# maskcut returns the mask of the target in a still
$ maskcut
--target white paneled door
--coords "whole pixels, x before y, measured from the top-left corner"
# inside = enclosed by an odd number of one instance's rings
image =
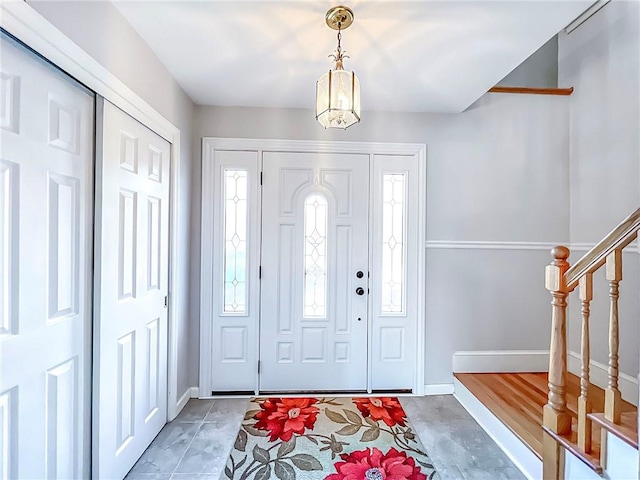
[[[413,145],[207,138],[203,142],[201,324],[200,388],[204,395],[233,392],[301,392],[318,391],[351,392],[410,391],[421,394],[424,384],[424,326],[425,148],[421,145]]]
[[[363,391],[367,389],[368,337],[367,319],[369,255],[369,155],[274,152],[263,152],[263,208],[260,352],[261,363],[260,391],[299,391],[318,390],[341,391]]]
[[[0,70],[0,479],[75,479],[89,476],[91,268],[94,95],[74,81],[3,35],[0,39],[1,63]]]
[[[170,156],[169,143],[107,101],[98,101],[98,133],[97,184],[101,186],[96,196],[96,272],[96,303],[94,337],[94,382],[93,473],[95,479],[122,479],[167,421],[167,338],[168,242]]]

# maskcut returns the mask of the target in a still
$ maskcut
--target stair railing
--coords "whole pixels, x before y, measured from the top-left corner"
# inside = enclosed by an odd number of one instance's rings
[[[566,405],[567,359],[566,316],[567,296],[578,287],[582,316],[580,395],[578,399],[578,423],[577,448],[586,453],[590,453],[592,448],[591,421],[588,416],[591,412],[591,402],[589,398],[589,384],[590,344],[589,329],[590,303],[593,297],[592,278],[594,272],[605,266],[605,276],[609,283],[609,333],[608,384],[605,390],[605,418],[612,423],[620,423],[622,400],[618,385],[619,369],[618,361],[619,339],[618,301],[619,293],[619,284],[622,279],[622,250],[637,238],[640,227],[640,207],[623,221],[601,241],[571,267],[568,262],[570,252],[567,247],[559,246],[552,249],[553,262],[545,269],[545,286],[552,296],[552,324],[548,381],[549,385],[548,401],[543,410],[544,437],[543,442],[543,479],[560,480],[564,478],[564,449],[548,431],[560,436],[569,436],[572,431],[571,418]],[[603,433],[601,455],[605,454],[605,439]],[[600,464],[605,464],[602,455]]]

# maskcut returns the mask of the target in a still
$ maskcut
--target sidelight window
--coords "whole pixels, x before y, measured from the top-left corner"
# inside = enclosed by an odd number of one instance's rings
[[[248,228],[247,221],[247,171],[238,169],[224,170],[224,220],[223,224],[224,234],[224,313],[246,313],[247,295],[247,232]]]
[[[382,289],[381,301],[382,313],[404,313],[405,279],[405,251],[406,233],[405,228],[406,206],[405,174],[383,174],[382,246]]]

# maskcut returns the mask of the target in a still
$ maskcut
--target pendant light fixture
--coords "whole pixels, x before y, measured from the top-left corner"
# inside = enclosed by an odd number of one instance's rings
[[[343,65],[344,59],[349,58],[342,50],[341,43],[341,32],[352,24],[354,20],[353,10],[344,6],[335,6],[328,11],[325,18],[328,26],[337,31],[337,48],[334,54],[328,56],[335,61],[335,68],[326,73],[316,82],[316,120],[326,128],[338,128],[345,129],[354,124],[360,122],[360,83],[354,72],[344,70]]]

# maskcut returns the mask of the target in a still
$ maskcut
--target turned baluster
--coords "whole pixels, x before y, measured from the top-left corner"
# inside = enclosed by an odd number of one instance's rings
[[[581,381],[580,396],[578,399],[578,445],[585,453],[590,453],[592,445],[592,425],[588,415],[591,411],[591,401],[588,395],[588,388],[590,384],[590,337],[589,330],[590,302],[592,299],[592,274],[587,272],[579,281],[579,294],[581,302],[582,324],[581,347]]]
[[[549,387],[548,402],[543,409],[543,425],[556,434],[563,435],[571,433],[571,418],[566,407],[567,348],[566,341],[566,298],[568,293],[566,284],[565,273],[569,267],[567,260],[569,256],[569,249],[560,245],[552,250],[553,262],[545,268],[545,286],[552,296],[552,323],[548,383]],[[545,433],[543,439],[543,479],[558,479],[564,477],[564,449],[549,435]]]
[[[609,354],[608,377],[608,385],[605,391],[605,418],[614,423],[620,423],[621,407],[621,394],[618,385],[619,368],[618,364],[619,338],[618,307],[619,288],[619,283],[622,279],[622,249],[617,249],[607,256],[606,261],[606,278],[609,282],[610,311],[609,322]]]

